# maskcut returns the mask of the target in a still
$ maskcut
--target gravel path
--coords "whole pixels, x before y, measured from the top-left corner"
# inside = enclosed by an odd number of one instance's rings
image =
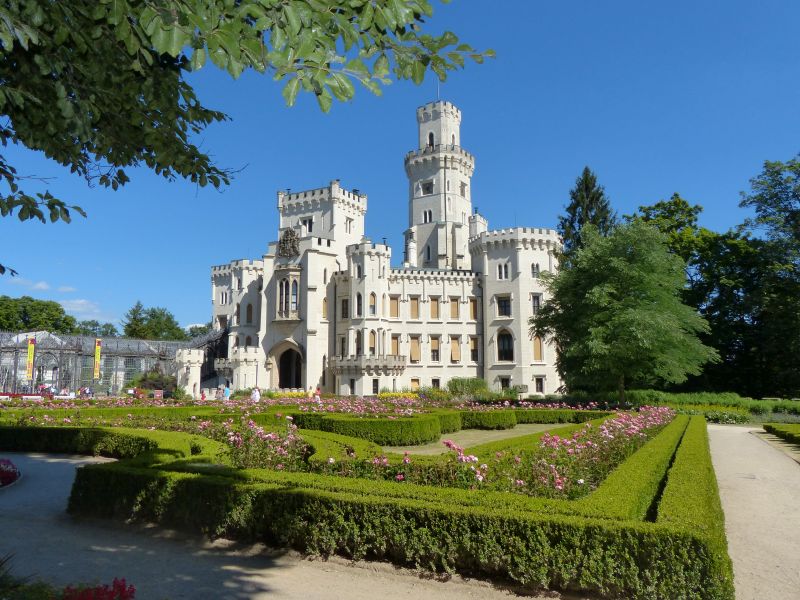
[[[246,599],[371,600],[376,599],[507,600],[520,597],[484,582],[467,580],[457,577],[445,582],[421,577],[412,571],[377,562],[353,562],[338,558],[312,561],[292,552],[274,553],[259,545],[245,546],[222,540],[213,543],[156,528],[126,526],[107,521],[74,520],[64,512],[76,467],[102,459],[34,454],[6,454],[24,473],[18,484],[0,492],[0,556],[13,553],[13,572],[19,576],[33,575],[55,584],[109,582],[115,577],[124,577],[137,588],[137,600],[186,599]],[[549,600],[560,596],[548,595]]]
[[[451,440],[460,446],[464,448],[509,438],[522,436],[567,426],[568,423],[558,423],[554,424],[520,424],[510,429],[500,430],[487,430],[467,429],[442,435],[438,441],[427,444],[412,446],[390,446],[382,448],[385,452],[402,453],[407,451],[411,454],[434,455],[446,453],[448,449],[442,444],[442,440]]]
[[[729,553],[734,563],[735,581],[737,600],[798,600],[800,596],[800,465],[785,454],[754,435],[760,428],[728,426],[710,424],[708,428],[713,462],[719,485],[722,503],[725,514]]]

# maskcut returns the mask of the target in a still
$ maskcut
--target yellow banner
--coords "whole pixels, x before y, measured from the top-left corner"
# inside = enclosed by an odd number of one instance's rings
[[[95,338],[95,343],[94,372],[93,379],[97,380],[101,379],[100,378],[101,352],[102,342],[101,338]]]
[[[32,381],[33,379],[34,368],[35,346],[35,338],[31,337],[28,338],[27,351],[26,376],[26,380]]]

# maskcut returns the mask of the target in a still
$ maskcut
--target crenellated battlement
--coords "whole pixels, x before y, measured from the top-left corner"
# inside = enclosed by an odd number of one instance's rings
[[[469,239],[469,248],[471,253],[479,252],[492,246],[510,245],[526,247],[535,247],[552,249],[560,248],[562,242],[556,230],[544,228],[518,227],[488,231],[482,233]]]

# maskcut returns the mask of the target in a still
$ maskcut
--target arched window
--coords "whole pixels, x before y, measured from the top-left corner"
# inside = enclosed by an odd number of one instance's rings
[[[327,271],[326,267],[323,271],[323,283],[326,284],[327,284]]]
[[[247,324],[252,324],[253,318],[253,312],[252,305],[248,304],[246,308],[246,320]]]
[[[251,336],[247,336],[245,341],[245,345],[246,347],[250,347],[252,344],[252,340]]]
[[[387,298],[386,294],[383,294],[382,299],[382,312],[384,317],[386,317],[388,308],[387,302]]]
[[[298,311],[298,285],[297,281],[293,281],[291,285],[291,302],[290,311]]]
[[[357,277],[360,278],[362,277],[362,267],[359,263],[356,268],[357,273]]]
[[[534,336],[533,341],[533,360],[536,362],[543,362],[543,346],[542,339],[538,336]]]
[[[363,304],[362,295],[359,293],[357,293],[356,298],[356,316],[359,317],[363,316]]]
[[[362,342],[362,332],[360,331],[356,331],[355,333],[356,351],[356,355],[358,356],[362,355],[363,351]]]
[[[322,318],[327,320],[328,316],[328,302],[326,297],[324,297],[322,303]]]
[[[453,134],[451,134],[451,142],[454,147],[455,145],[455,135]]]
[[[508,331],[502,330],[497,337],[497,353],[498,361],[514,361],[514,345],[512,336]]]
[[[369,335],[369,353],[372,357],[376,354],[377,338],[376,331],[372,330]]]
[[[235,314],[235,322],[238,326],[240,323],[240,311],[241,305],[237,303]]]
[[[503,277],[504,279],[508,279],[509,276],[508,265],[507,263],[503,265]]]
[[[283,313],[289,310],[289,283],[288,279],[281,279],[279,286],[279,312]]]
[[[433,147],[434,145],[435,137],[434,139],[434,134],[433,132],[429,132],[428,137],[428,146]]]
[[[371,293],[369,303],[369,312],[370,316],[377,316],[377,297],[375,293]]]
[[[533,263],[531,267],[531,273],[533,278],[536,279],[539,277],[540,273],[540,267],[538,263]]]
[[[503,279],[503,266],[502,264],[498,264],[498,279]]]

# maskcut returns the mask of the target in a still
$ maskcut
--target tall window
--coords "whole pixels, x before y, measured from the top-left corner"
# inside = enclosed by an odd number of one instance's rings
[[[393,295],[390,299],[390,318],[399,318],[399,297]]]
[[[345,221],[345,232],[348,233],[352,233],[352,231],[354,220],[350,218],[346,218]]]
[[[533,360],[536,362],[543,362],[543,344],[542,339],[538,336],[534,336],[533,341]]]
[[[412,336],[410,339],[410,359],[411,363],[419,363],[421,354],[420,343],[420,336]]]
[[[504,280],[509,278],[509,267],[507,262],[502,264],[498,264],[498,280]]]
[[[419,297],[410,297],[410,319],[419,319]]]
[[[298,311],[298,285],[297,281],[293,281],[291,285],[291,302],[290,311]]]
[[[450,318],[454,320],[459,320],[459,298],[450,298]]]
[[[430,262],[431,258],[431,252],[430,245],[426,245],[425,252],[425,260],[426,262]]]
[[[461,355],[460,336],[450,336],[451,356],[451,363],[459,363],[461,360]]]
[[[541,308],[541,294],[532,294],[532,311],[534,315],[538,314]]]
[[[328,302],[326,297],[324,297],[322,303],[322,318],[327,320],[328,316]]]
[[[370,293],[369,306],[369,312],[370,316],[377,316],[377,297],[375,293]]]
[[[252,340],[251,336],[247,336],[245,342],[245,346],[248,347],[252,346]]]
[[[340,356],[345,357],[343,356],[347,356],[347,337],[345,336],[341,336],[340,339]]]
[[[430,318],[433,320],[438,320],[440,317],[440,309],[439,311],[440,306],[438,297],[430,297]]]
[[[304,228],[305,232],[309,234],[313,232],[313,219],[311,218],[305,218],[301,220],[302,227]]]
[[[280,281],[279,288],[279,309],[281,313],[286,313],[289,309],[289,305],[290,285],[288,279],[285,278]]]
[[[363,274],[362,267],[359,263],[356,267],[357,278],[362,278]]]
[[[438,337],[431,336],[430,340],[431,360],[433,362],[440,362],[440,338]]]
[[[434,142],[435,141],[434,134],[433,132],[429,132],[428,137],[428,146],[432,147],[435,145]]]
[[[369,354],[372,356],[376,355],[377,337],[376,333],[373,329],[369,334]]]
[[[533,263],[531,267],[531,272],[532,276],[534,279],[538,279],[540,274],[540,265],[537,263]]]
[[[341,302],[341,316],[344,320],[345,319],[349,318],[349,299],[347,298],[343,298]]]
[[[470,298],[469,302],[470,312],[470,320],[478,320],[478,302],[477,298]]]
[[[241,305],[237,303],[235,314],[235,322],[238,326],[240,324],[240,320],[241,318],[240,313]]]
[[[355,334],[356,354],[357,356],[361,356],[363,353],[363,338],[361,330],[356,330]]]
[[[478,348],[478,337],[470,337],[470,358],[471,362],[477,363],[479,359]]]
[[[514,359],[513,338],[509,332],[505,331],[501,331],[497,337],[497,351],[498,361],[513,361]]]
[[[252,324],[253,318],[253,311],[252,306],[251,304],[247,304],[246,309],[246,323],[248,324]]]
[[[355,317],[359,317],[363,316],[363,304],[362,295],[359,293],[357,293],[356,298],[356,312]]]
[[[535,380],[535,389],[536,393],[543,394],[545,393],[544,378],[542,377],[536,377]]]
[[[399,335],[392,335],[391,342],[391,354],[395,356],[401,355],[400,354],[399,348],[400,344],[400,340]]]
[[[511,304],[509,296],[500,296],[496,298],[497,306],[497,315],[500,317],[511,317]]]
[[[327,268],[323,269],[323,283],[326,284],[327,284]]]

